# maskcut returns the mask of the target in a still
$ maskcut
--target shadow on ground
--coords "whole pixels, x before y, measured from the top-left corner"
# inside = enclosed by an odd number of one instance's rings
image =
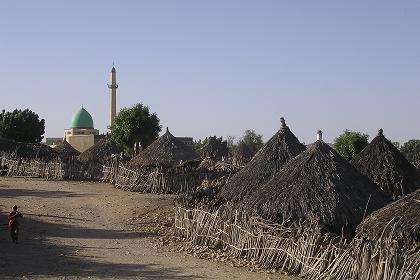
[[[26,189],[10,188],[0,185],[0,197],[6,198],[27,197],[33,197],[50,198],[73,197],[85,197],[88,195],[86,194],[80,194],[72,192],[66,191],[62,191],[40,190],[30,190]]]
[[[8,229],[6,225],[7,218],[5,213],[0,213],[0,244],[1,248],[0,257],[0,271],[1,279],[27,279],[22,277],[34,278],[45,277],[93,277],[117,279],[128,278],[143,279],[197,279],[197,276],[187,276],[176,269],[163,268],[153,264],[128,264],[108,263],[99,258],[82,256],[77,255],[78,250],[88,248],[76,246],[60,246],[49,242],[48,238],[58,237],[73,238],[117,239],[138,238],[143,238],[150,235],[142,232],[127,232],[116,230],[84,228],[60,223],[49,223],[37,220],[30,216],[24,217],[19,244],[13,244],[10,240]],[[109,246],[99,248],[105,250],[118,250],[122,249]]]

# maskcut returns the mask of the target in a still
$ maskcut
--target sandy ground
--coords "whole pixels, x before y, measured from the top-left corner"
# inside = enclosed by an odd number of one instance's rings
[[[152,217],[151,213],[171,209],[174,196],[132,193],[114,189],[110,184],[78,182],[54,182],[41,180],[0,177],[0,245],[0,279],[296,279],[276,273],[251,272],[242,267],[233,267],[228,264],[201,259],[189,256],[184,253],[168,250],[167,246],[156,246],[156,241],[159,237],[158,233],[142,230],[141,224],[134,227],[130,221],[136,217]],[[22,220],[19,244],[12,244],[7,227],[7,213],[15,203],[24,216]]]

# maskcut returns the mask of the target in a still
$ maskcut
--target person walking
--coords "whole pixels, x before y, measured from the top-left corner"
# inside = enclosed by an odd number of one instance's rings
[[[13,207],[13,211],[9,213],[9,218],[8,216],[10,232],[12,240],[12,242],[17,244],[18,242],[18,234],[20,218],[23,218],[23,215],[18,211],[17,210],[18,207],[15,205]]]

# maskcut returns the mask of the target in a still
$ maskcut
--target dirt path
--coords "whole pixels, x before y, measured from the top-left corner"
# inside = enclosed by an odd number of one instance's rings
[[[107,184],[78,182],[52,182],[11,178],[0,178],[0,208],[1,214],[0,241],[1,245],[0,262],[0,279],[162,279],[293,279],[277,273],[273,274],[257,272],[250,272],[245,268],[232,267],[223,263],[207,261],[168,250],[155,244],[156,234],[134,229],[129,220],[133,217],[139,217],[160,209],[170,209],[173,205],[173,197],[168,195],[160,195],[131,193],[118,190]],[[7,212],[16,203],[20,210],[24,215],[21,228],[19,244],[12,244],[5,224]]]

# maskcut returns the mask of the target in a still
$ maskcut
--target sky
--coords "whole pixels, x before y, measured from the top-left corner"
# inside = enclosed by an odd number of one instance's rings
[[[0,18],[0,109],[29,108],[46,120],[45,137],[63,137],[65,128],[69,128],[72,115],[83,105],[93,116],[95,127],[104,133],[108,124],[108,75],[114,61],[117,72],[117,110],[141,102],[157,113],[164,131],[167,126],[175,136],[190,136],[196,139],[212,135],[241,137],[245,129],[253,129],[267,140],[280,128],[280,117],[284,117],[290,128],[302,142],[309,143],[316,141],[316,130],[321,129],[324,133],[324,140],[330,142],[344,130],[349,129],[369,134],[372,140],[380,127],[390,140],[403,142],[415,138],[420,139],[420,1],[356,0],[352,1],[212,0],[180,0],[120,1],[96,0],[40,1],[1,1]]]

